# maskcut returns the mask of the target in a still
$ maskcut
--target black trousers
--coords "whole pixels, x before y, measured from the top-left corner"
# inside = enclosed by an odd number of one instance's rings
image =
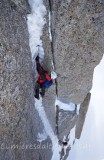
[[[39,61],[39,57],[37,57],[36,60],[36,68],[39,75],[39,78],[43,80],[44,82],[46,79],[46,72],[40,64]],[[39,99],[39,94],[41,94],[42,98],[45,94],[45,87],[43,87],[43,86],[40,82],[40,85],[37,81],[35,88],[35,98]]]
[[[35,87],[35,98],[39,99],[39,94],[43,97],[45,94],[45,86],[44,88],[41,83],[41,86],[37,81],[37,83]]]

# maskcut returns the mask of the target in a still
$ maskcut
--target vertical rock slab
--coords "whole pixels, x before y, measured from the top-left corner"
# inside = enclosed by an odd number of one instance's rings
[[[48,0],[43,0],[45,6],[47,11],[46,18],[45,16],[46,20],[46,24],[44,25],[42,39],[44,51],[45,52],[43,64],[42,64],[44,69],[48,71],[52,71],[53,69],[53,60],[52,45],[50,37],[50,34],[49,29],[51,32],[51,20],[52,20],[51,18],[50,5]],[[56,113],[55,108],[56,92],[56,84],[53,80],[53,85],[47,90],[44,98],[43,99],[43,104],[48,118],[52,128],[55,134],[56,132]],[[49,15],[50,13],[50,17]]]
[[[100,61],[104,52],[104,1],[94,0],[89,1],[87,0],[81,1],[83,0],[75,0],[77,1],[69,0],[61,1],[51,0],[52,12],[52,31],[54,51],[56,70],[58,74],[58,93],[60,98],[64,98],[65,100],[69,100],[74,103],[79,104],[77,103],[82,103],[87,94],[90,90],[92,86],[93,72],[95,67]]]
[[[34,160],[34,150],[31,149],[31,145],[34,144],[35,134],[34,121],[35,117],[34,104],[33,90],[32,71],[31,53],[30,52],[28,38],[29,40],[26,19],[27,13],[31,12],[30,11],[27,1],[23,0],[9,0],[11,1],[6,0],[2,0],[0,3],[0,160],[7,160],[9,159],[14,160]]]
[[[49,0],[43,0],[45,6],[47,11],[46,16],[45,15],[46,22],[44,26],[43,31],[42,39],[44,51],[45,52],[43,66],[45,70],[49,71],[53,69],[52,63],[53,61],[53,57],[52,48],[51,44],[52,46],[50,38],[51,27],[51,23],[52,19],[51,20],[52,17],[51,16],[50,7]]]
[[[76,111],[65,111],[61,109],[59,110],[58,111],[58,120],[57,125],[58,123],[58,134],[59,140],[63,141],[64,136],[67,137],[70,133],[71,129],[75,126],[78,116],[77,117]]]
[[[46,93],[44,98],[43,99],[43,105],[48,119],[50,123],[54,133],[56,134],[56,118],[55,103],[56,98],[55,91],[55,84],[53,84],[53,86],[48,89]]]
[[[91,93],[88,93],[82,104],[80,106],[79,114],[78,119],[76,124],[75,137],[78,139],[80,139],[84,124],[88,109],[90,100],[91,98]]]

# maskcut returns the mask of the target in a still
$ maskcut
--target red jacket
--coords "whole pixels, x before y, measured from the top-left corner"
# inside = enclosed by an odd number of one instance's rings
[[[38,83],[44,83],[46,80],[51,81],[52,80],[50,76],[45,72],[44,71],[44,75],[41,75],[38,73],[39,78],[38,76]]]
[[[39,61],[36,61],[37,70],[38,74],[38,83],[42,84],[43,83],[46,81],[51,81],[52,79],[51,78],[43,68],[40,64]]]

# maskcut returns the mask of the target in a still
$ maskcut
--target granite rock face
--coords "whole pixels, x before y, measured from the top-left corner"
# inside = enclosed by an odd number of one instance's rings
[[[31,144],[33,140],[32,133],[34,129],[32,131],[33,125],[33,120],[31,114],[32,111],[34,116],[35,114],[33,108],[33,97],[32,90],[33,90],[31,74],[32,73],[31,66],[32,66],[29,46],[28,43],[28,34],[26,20],[26,14],[30,12],[30,11],[27,1],[6,1],[2,0],[0,3],[0,59],[0,113],[0,158],[1,160],[6,159],[4,160],[11,159],[11,160],[18,159],[16,160],[23,159],[28,159],[33,152],[28,149],[17,149],[26,144]],[[31,111],[31,112],[28,112],[28,108]]]
[[[37,139],[38,133],[42,133],[44,131],[44,127],[37,111],[34,105],[34,97],[32,73],[32,66],[31,55],[29,45],[29,38],[26,19],[28,13],[30,13],[30,8],[27,0],[2,0],[0,3],[0,39],[0,109],[0,160],[33,160],[35,156],[35,160],[43,159],[50,160],[52,155],[52,149],[42,149],[41,147],[47,144],[53,144],[48,136],[41,144]],[[104,34],[104,0],[90,0],[92,1],[84,0],[85,1],[79,0],[74,1],[68,0],[63,1],[59,0],[44,0],[44,3],[47,9],[47,13],[46,18],[47,22],[45,25],[42,38],[43,42],[43,47],[45,51],[45,59],[43,65],[46,70],[52,70],[52,59],[54,62],[55,68],[58,75],[57,82],[47,91],[43,101],[44,109],[55,134],[56,134],[56,115],[55,110],[56,88],[58,92],[59,97],[75,103],[81,103],[87,105],[83,101],[91,88],[94,68],[100,61],[104,52],[103,38]],[[60,111],[58,127],[60,133],[59,138],[62,140],[64,136],[68,135],[68,134],[77,121],[77,117],[68,112]],[[50,9],[52,9],[52,44],[49,38],[49,16],[48,14]],[[80,137],[80,130],[77,136]],[[80,128],[84,125],[82,122]],[[81,121],[79,117],[78,122]],[[52,54],[52,48],[54,52]]]
[[[89,105],[91,97],[91,93],[88,93],[83,102],[80,106],[79,115],[77,113],[77,109],[76,107],[74,111],[64,111],[63,109],[59,109],[59,106],[57,106],[57,121],[58,135],[60,141],[61,139],[61,142],[64,138],[64,136],[68,137],[66,136],[70,135],[71,128],[72,129],[75,125],[75,137],[76,139],[80,139],[84,124],[85,120]]]
[[[84,0],[85,1],[79,0],[74,1],[68,0],[63,1],[57,0],[51,0],[52,18],[52,32],[54,51],[54,55],[56,71],[58,75],[57,82],[58,80],[58,96],[61,98],[65,98],[63,99],[68,100],[77,104],[82,103],[87,94],[91,89],[92,85],[93,73],[95,67],[100,61],[104,52],[104,40],[103,42],[104,36],[104,1],[102,0],[90,0],[92,1]],[[51,46],[50,45],[46,46],[44,45],[45,53],[49,55],[50,53],[47,48]],[[45,5],[48,6],[49,4],[47,0],[44,0]],[[49,37],[49,33],[45,32],[46,38],[45,36],[47,42],[47,37]],[[47,22],[47,26],[44,28],[48,27],[48,20]],[[47,11],[49,11],[49,6],[48,9]],[[43,43],[44,44],[45,38]]]
[[[48,139],[42,143],[37,141],[37,137],[38,133],[42,133],[44,127],[38,114],[37,110],[35,110],[34,101],[32,71],[32,63],[30,50],[29,45],[29,37],[27,27],[26,16],[27,18],[27,13],[30,13],[30,9],[28,3],[28,1],[24,0],[2,0],[0,3],[0,160],[9,160],[7,159],[16,160],[32,160],[35,158],[37,160],[43,156],[43,158],[47,156],[47,159],[50,159],[51,154],[51,150],[47,153],[45,153],[46,149],[40,149],[45,144],[52,142]]]
[[[104,52],[104,40],[103,42],[104,36],[104,0],[90,0],[92,1],[84,0],[85,1],[79,0],[74,1],[72,0],[67,0],[63,1],[59,0],[43,0],[47,10],[46,20],[47,22],[44,27],[42,39],[43,41],[43,46],[45,53],[45,60],[43,65],[46,70],[52,70],[52,60],[54,63],[55,69],[58,75],[56,87],[58,90],[58,97],[72,102],[76,104],[81,104],[79,116],[70,112],[60,110],[56,118],[59,117],[57,122],[58,126],[58,138],[62,141],[64,136],[68,136],[72,128],[76,125],[76,138],[78,139],[80,138],[88,108],[89,107],[90,95],[89,91],[91,90],[92,86],[93,75],[94,69],[99,63],[101,59]],[[48,109],[47,101],[54,109],[54,101],[53,103],[55,90],[51,87],[50,89],[51,97],[49,100],[49,94],[44,97],[43,101],[45,101],[45,105]],[[51,13],[52,33],[52,44],[50,40],[49,30],[49,12]],[[48,116],[51,124],[54,128],[54,122],[52,121],[52,117]],[[51,52],[53,48],[53,53]],[[69,154],[69,149],[67,153]]]
[[[84,124],[87,113],[88,110],[91,97],[91,93],[88,93],[82,104],[80,106],[79,115],[77,120],[76,125],[75,137],[78,139],[80,139]]]
[[[58,125],[58,134],[59,140],[63,141],[65,135],[67,137],[70,133],[71,130],[75,125],[77,121],[78,116],[75,111],[69,111],[59,110],[58,113],[58,123],[57,121]]]

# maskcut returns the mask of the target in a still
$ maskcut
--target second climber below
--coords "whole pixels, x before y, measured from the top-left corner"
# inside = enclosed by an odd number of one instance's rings
[[[43,97],[45,94],[46,89],[50,87],[53,83],[53,79],[56,79],[57,77],[57,75],[54,71],[48,72],[44,70],[39,61],[39,56],[37,56],[36,59],[36,68],[38,73],[38,77],[35,88],[35,98],[39,99],[39,95],[41,95]]]

